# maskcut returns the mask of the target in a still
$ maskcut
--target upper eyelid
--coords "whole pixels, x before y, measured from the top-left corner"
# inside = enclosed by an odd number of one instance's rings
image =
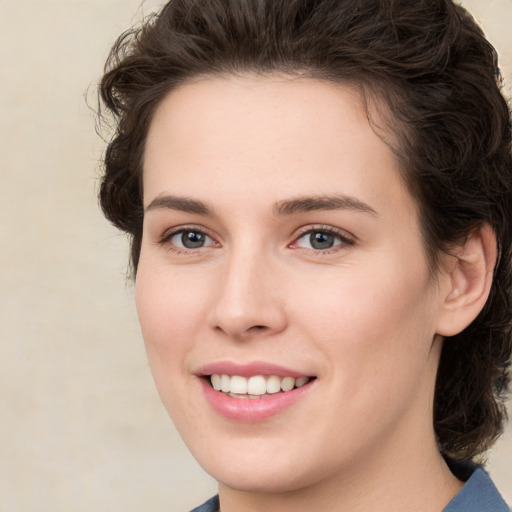
[[[159,238],[163,241],[169,239],[173,236],[181,232],[189,231],[194,232],[199,232],[206,235],[211,238],[217,241],[215,236],[213,235],[211,231],[206,228],[202,226],[190,224],[191,225],[181,225],[169,228],[165,230]]]
[[[298,229],[294,237],[294,241],[296,240],[305,234],[316,231],[320,232],[323,231],[333,234],[345,239],[355,242],[358,238],[346,230],[329,225],[316,224],[314,225],[306,225]]]

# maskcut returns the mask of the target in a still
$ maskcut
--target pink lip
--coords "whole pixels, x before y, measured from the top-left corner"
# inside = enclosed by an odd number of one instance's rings
[[[295,378],[312,376],[288,368],[270,363],[262,362],[253,362],[245,364],[240,364],[227,361],[220,361],[212,363],[200,368],[197,373],[198,375],[203,376],[217,374],[237,375],[245,377],[249,377],[257,375],[268,376],[275,375],[281,377],[291,376]]]
[[[311,381],[305,385],[287,392],[282,392],[265,396],[259,399],[233,398],[219,391],[215,391],[206,379],[200,379],[204,394],[208,402],[217,413],[228,419],[243,422],[256,422],[265,420],[279,413],[296,402],[307,393],[315,381]]]
[[[227,419],[243,422],[256,422],[265,420],[280,413],[303,397],[309,391],[316,381],[315,378],[305,385],[287,392],[281,392],[265,396],[259,399],[233,398],[219,391],[214,390],[207,378],[199,378],[206,400],[216,412]],[[209,364],[201,368],[197,373],[201,377],[217,374],[237,375],[247,377],[258,375],[266,376],[275,375],[280,377],[291,376],[295,378],[310,376],[284,367],[268,363],[258,362],[247,364],[240,364],[223,361]]]

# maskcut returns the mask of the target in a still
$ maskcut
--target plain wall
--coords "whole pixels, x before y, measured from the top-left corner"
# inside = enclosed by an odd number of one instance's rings
[[[215,492],[215,484],[195,463],[176,433],[156,393],[148,367],[133,302],[133,290],[125,275],[128,252],[126,239],[107,224],[98,210],[96,197],[100,159],[104,146],[94,130],[94,115],[86,105],[85,95],[95,108],[95,89],[107,53],[116,36],[162,2],[146,1],[141,10],[139,0],[0,0],[0,284],[1,296],[0,319],[0,509],[12,512],[187,511]],[[512,81],[512,0],[469,0],[462,2],[472,10],[499,51],[510,94]],[[512,504],[512,435],[511,426],[491,454],[488,469],[508,501]]]

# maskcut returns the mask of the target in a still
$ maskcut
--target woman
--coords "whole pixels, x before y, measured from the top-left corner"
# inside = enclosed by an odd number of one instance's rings
[[[511,348],[512,176],[509,108],[500,93],[495,52],[469,15],[449,0],[403,2],[366,0],[173,0],[141,28],[122,35],[113,49],[101,85],[102,99],[117,121],[117,131],[107,150],[100,201],[107,218],[132,236],[132,257],[138,313],[153,375],[163,401],[192,454],[219,483],[219,495],[197,509],[202,512],[345,510],[500,511],[508,508],[485,472],[473,463],[502,432]]]

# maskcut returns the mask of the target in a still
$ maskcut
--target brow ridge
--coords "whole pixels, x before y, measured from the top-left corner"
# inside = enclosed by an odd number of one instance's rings
[[[356,198],[350,196],[339,194],[334,195],[302,196],[297,198],[275,202],[272,209],[274,216],[287,216],[300,213],[306,213],[311,211],[328,210],[351,210],[360,211],[365,213],[376,214],[376,211],[372,207]],[[213,209],[203,202],[192,198],[169,195],[160,195],[153,200],[146,206],[145,212],[151,211],[157,209],[170,209],[190,213],[209,216],[214,216]]]
[[[273,211],[276,216],[285,216],[313,211],[324,210],[353,210],[376,215],[377,213],[372,207],[356,198],[350,196],[339,194],[333,195],[304,196],[289,200],[281,201],[274,204]]]
[[[152,200],[145,208],[145,213],[157,209],[170,209],[190,213],[209,216],[213,216],[213,210],[204,202],[186,197],[182,197],[170,195],[161,195]]]

